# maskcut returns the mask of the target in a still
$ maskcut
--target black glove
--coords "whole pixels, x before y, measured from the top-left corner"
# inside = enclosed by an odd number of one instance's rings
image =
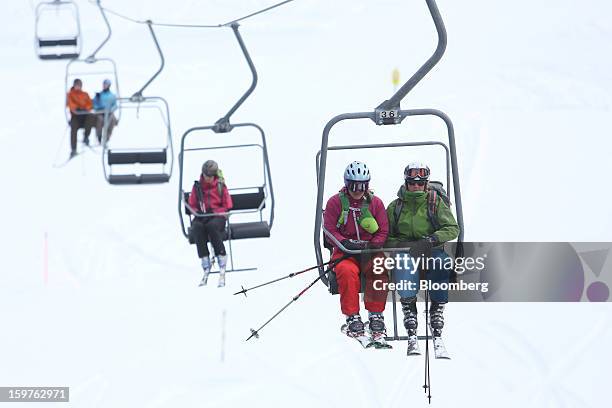
[[[423,238],[427,240],[434,246],[436,246],[439,242],[438,238],[433,234],[425,237]]]
[[[424,238],[419,240],[411,242],[409,244],[411,248],[410,251],[411,256],[416,257],[430,257],[432,249],[434,245],[429,238]]]
[[[367,245],[367,241],[362,241],[350,239],[346,239],[342,241],[341,240],[342,245],[348,250],[360,250],[365,249]]]

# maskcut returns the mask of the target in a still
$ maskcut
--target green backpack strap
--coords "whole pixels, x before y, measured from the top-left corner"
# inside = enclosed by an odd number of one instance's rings
[[[403,201],[399,198],[398,197],[395,201],[396,204],[394,210],[394,218],[393,227],[392,225],[394,235],[399,236],[399,221],[403,207]]]
[[[342,225],[345,225],[348,219],[348,214],[350,205],[349,201],[344,192],[340,191],[339,196],[341,203],[342,208],[341,213],[337,222],[337,226],[335,226],[339,229]]]

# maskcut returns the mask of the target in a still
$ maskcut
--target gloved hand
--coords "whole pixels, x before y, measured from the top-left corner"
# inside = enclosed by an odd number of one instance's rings
[[[438,238],[433,234],[432,235],[426,236],[422,239],[425,239],[429,241],[433,246],[437,245],[439,242]]]
[[[422,239],[408,243],[411,246],[410,253],[413,257],[427,257],[431,256],[431,252],[434,245],[430,239],[426,238],[422,238]]]
[[[366,248],[367,246],[367,241],[363,241],[350,239],[346,239],[340,242],[342,243],[342,244],[346,249],[351,250],[361,250]]]

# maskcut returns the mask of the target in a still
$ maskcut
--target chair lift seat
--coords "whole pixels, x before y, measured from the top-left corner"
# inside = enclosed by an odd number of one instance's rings
[[[268,222],[264,221],[258,221],[254,222],[234,223],[230,222],[223,234],[223,240],[227,240],[231,237],[232,240],[256,238],[265,238],[270,237],[270,228]],[[231,195],[233,204],[233,209],[229,212],[241,210],[253,210],[265,207],[265,195],[262,187],[259,187],[257,192],[249,193],[239,193]],[[184,192],[184,198],[186,204],[189,198],[189,192]],[[190,214],[189,208],[185,207],[185,213]]]
[[[166,148],[158,151],[132,152],[133,151],[125,152],[118,152],[110,150],[108,151],[107,160],[109,165],[122,164],[133,164],[137,163],[146,164],[167,164],[167,155]]]
[[[270,229],[268,224],[265,220],[260,222],[256,222],[234,223],[229,225],[229,229],[233,240],[253,238],[265,238],[270,237]]]
[[[44,60],[54,60],[71,59],[75,59],[79,57],[79,53],[67,53],[63,54],[45,54],[39,55],[39,59]]]
[[[143,174],[139,175],[131,174],[118,174],[120,175],[113,174],[109,175],[108,180],[110,184],[120,185],[143,184],[154,184],[165,183],[169,181],[169,175],[165,173],[160,173],[158,174]]]
[[[66,46],[77,46],[77,41],[78,41],[76,37],[72,37],[74,38],[52,39],[38,39],[39,47],[43,47]]]

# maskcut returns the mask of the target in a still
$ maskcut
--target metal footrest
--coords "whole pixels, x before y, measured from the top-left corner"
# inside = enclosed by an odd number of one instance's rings
[[[385,339],[387,341],[407,341],[409,337],[405,336],[399,336],[395,337],[391,336],[386,336]],[[429,337],[421,335],[420,335],[416,337],[419,339],[417,340],[425,340],[432,339],[432,338],[431,334]]]

